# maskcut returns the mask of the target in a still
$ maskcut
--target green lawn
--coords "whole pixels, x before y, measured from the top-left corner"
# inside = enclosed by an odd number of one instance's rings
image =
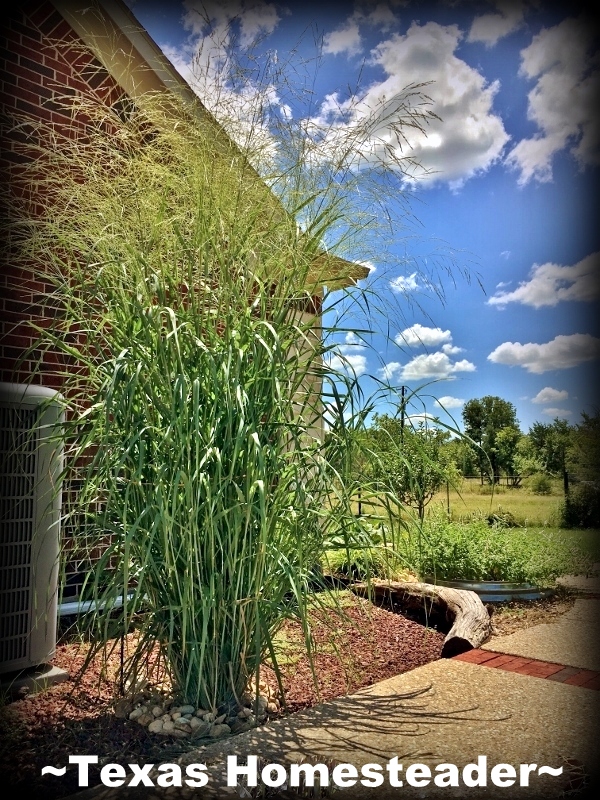
[[[428,508],[442,508],[447,511],[449,505],[451,517],[457,521],[469,519],[475,516],[486,516],[509,511],[520,525],[543,527],[558,525],[560,506],[564,499],[561,480],[553,480],[551,495],[536,495],[528,488],[526,480],[521,488],[512,488],[501,485],[493,488],[487,484],[481,485],[479,480],[464,480],[458,488],[450,488],[448,493],[445,487],[433,497]]]

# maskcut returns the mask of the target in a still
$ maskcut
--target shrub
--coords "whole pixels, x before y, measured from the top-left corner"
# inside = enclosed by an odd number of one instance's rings
[[[568,528],[578,527],[585,528],[600,528],[600,485],[590,482],[576,484],[571,488],[568,496],[562,504],[560,512],[561,518],[561,527]]]
[[[535,475],[531,478],[530,485],[532,493],[538,495],[550,495],[552,492],[552,481],[546,474],[541,473]]]
[[[511,529],[504,526],[490,526],[481,520],[468,523],[451,522],[441,515],[430,515],[423,528],[419,572],[423,577],[432,575],[439,579],[454,580],[529,582],[538,585],[551,585],[559,575],[575,571],[585,571],[588,558],[569,546],[557,533],[544,533],[534,536],[521,529]]]
[[[325,543],[324,567],[327,572],[357,580],[368,580],[372,578],[390,578],[402,565],[401,561],[392,545],[388,531],[382,525],[376,526],[359,518],[354,525],[354,535],[349,535],[348,531],[333,537]]]

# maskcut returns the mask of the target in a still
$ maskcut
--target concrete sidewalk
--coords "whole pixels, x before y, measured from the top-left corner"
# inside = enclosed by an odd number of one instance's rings
[[[225,787],[226,756],[235,754],[242,765],[250,754],[287,768],[292,761],[349,763],[358,769],[368,763],[385,764],[396,756],[405,769],[398,776],[405,782],[401,788],[390,787],[386,771],[384,785],[374,788],[359,785],[335,792],[334,797],[361,798],[461,798],[465,800],[489,798],[559,798],[586,774],[588,787],[597,785],[599,756],[598,729],[600,691],[455,659],[434,662],[356,693],[191,752],[181,759],[180,764],[200,763],[208,766],[210,779],[206,788],[148,788],[90,789],[76,795],[80,800],[118,798],[192,798],[240,796],[239,789]],[[493,638],[485,647],[497,653],[520,654],[529,659],[549,660],[560,666],[589,669],[600,668],[596,651],[589,645],[600,618],[600,598],[580,596],[571,610],[553,623],[536,626],[513,635]],[[488,767],[487,787],[466,787],[461,778],[459,787],[408,786],[404,774],[410,764],[422,763],[430,767],[434,781],[436,764],[449,763],[460,767],[477,762],[478,756],[486,756]],[[495,764],[509,764],[516,768],[518,781],[520,763],[564,769],[558,777],[531,772],[531,786],[503,788],[492,785],[490,771]]]

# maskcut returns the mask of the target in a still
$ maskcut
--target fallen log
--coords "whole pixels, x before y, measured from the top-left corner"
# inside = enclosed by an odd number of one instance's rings
[[[363,582],[351,584],[348,588],[362,596],[385,601],[389,604],[400,603],[416,599],[427,600],[442,607],[448,618],[453,618],[453,624],[444,641],[442,657],[449,658],[480,646],[492,635],[492,625],[490,616],[478,595],[472,591],[458,589],[417,582],[372,581],[368,584]]]

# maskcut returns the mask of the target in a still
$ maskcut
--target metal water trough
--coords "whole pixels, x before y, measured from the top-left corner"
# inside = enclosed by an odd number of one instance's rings
[[[520,583],[501,581],[480,581],[446,580],[437,579],[432,576],[427,576],[424,580],[429,583],[452,588],[474,591],[483,602],[505,602],[513,600],[538,600],[553,595],[554,589],[544,589],[528,583]]]

